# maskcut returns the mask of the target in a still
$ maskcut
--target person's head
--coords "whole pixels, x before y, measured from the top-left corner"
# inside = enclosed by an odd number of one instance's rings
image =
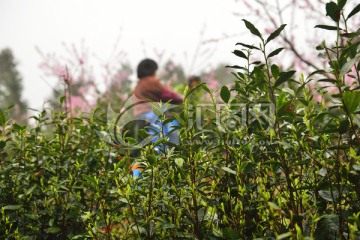
[[[201,80],[199,76],[191,76],[188,80],[188,84],[189,88],[193,88],[197,86],[197,85],[201,83]]]
[[[138,64],[137,71],[137,76],[139,79],[150,76],[155,76],[157,71],[158,67],[157,63],[154,60],[150,59],[144,59]]]

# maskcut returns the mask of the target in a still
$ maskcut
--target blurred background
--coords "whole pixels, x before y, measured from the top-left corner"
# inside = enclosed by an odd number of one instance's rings
[[[306,46],[321,42],[324,36],[319,34],[314,28],[319,18],[325,15],[323,0],[288,1],[271,0],[267,1],[219,0],[174,1],[158,0],[134,0],[130,1],[116,0],[50,0],[0,0],[0,107],[5,108],[13,104],[18,119],[31,113],[32,109],[40,109],[57,101],[58,97],[64,95],[64,87],[68,86],[73,109],[85,111],[95,105],[113,99],[124,99],[136,80],[135,69],[138,62],[146,57],[156,60],[160,67],[159,75],[166,85],[174,87],[185,84],[190,76],[197,75],[213,89],[231,81],[231,73],[225,66],[239,64],[239,58],[232,53],[238,41],[256,45],[256,40],[245,27],[242,19],[250,20],[263,34],[269,34],[284,23],[288,24],[281,39],[272,48],[278,48],[280,44],[288,49],[273,59],[286,68],[295,66],[303,72],[307,72],[321,66],[321,62],[314,63],[309,60],[317,53]]]

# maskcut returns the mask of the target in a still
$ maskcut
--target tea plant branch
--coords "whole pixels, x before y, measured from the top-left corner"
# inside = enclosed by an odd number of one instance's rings
[[[103,198],[100,204],[101,204],[101,212],[102,210],[105,226],[105,234],[106,234],[108,239],[111,240],[111,222],[109,218],[109,222],[107,218],[107,212],[106,214],[105,207],[104,202],[105,202],[104,198]]]
[[[354,67],[357,77],[358,83],[360,86],[360,74],[359,73],[360,71],[357,70],[360,69],[360,61],[356,66],[356,62],[354,65]]]
[[[288,46],[289,48],[298,59],[309,66],[315,69],[315,70],[319,70],[322,68],[320,68],[304,57],[302,55],[298,50],[294,44],[287,36],[285,32],[280,35],[283,40]],[[266,3],[261,1],[257,1],[260,5],[264,11],[268,19],[272,19],[272,17],[268,7],[267,7]],[[278,0],[277,2],[277,10],[280,20],[281,24],[283,24],[284,23],[282,11],[279,6],[280,6]],[[277,30],[278,26],[275,22],[271,21],[270,21]],[[321,73],[323,74],[327,77],[328,77],[331,76],[326,73]]]
[[[190,170],[191,175],[190,176],[191,181],[190,184],[190,189],[192,197],[192,201],[194,209],[193,213],[194,225],[194,232],[196,236],[200,239],[201,239],[200,226],[199,227],[198,208],[197,200],[196,187],[196,165],[194,156],[194,152],[191,148],[189,144],[188,147],[188,152],[189,156],[188,158],[190,165],[191,169]],[[193,140],[192,135],[193,134],[189,133],[189,138],[190,136],[191,142]]]
[[[134,210],[134,208],[131,202],[133,202],[129,199],[131,198],[126,198],[127,202],[129,205],[131,212],[131,213],[133,216],[135,223],[135,224],[139,238],[141,235],[141,233],[139,227],[139,223],[137,219],[137,216]]]
[[[148,203],[147,215],[147,220],[149,224],[149,226],[147,230],[147,238],[150,240],[151,238],[150,230],[151,224],[150,225],[151,218],[150,220],[152,203],[153,193],[154,175],[154,167],[152,164],[150,168],[151,172],[150,181],[149,198]]]
[[[201,236],[198,215],[198,206],[197,202],[196,185],[196,164],[194,155],[194,151],[192,148],[192,144],[190,144],[194,141],[193,134],[193,125],[189,130],[185,132],[186,134],[187,146],[187,159],[190,166],[190,179],[189,186],[191,194],[193,208],[193,213],[191,214],[190,215],[192,219],[194,224],[193,229],[195,235],[200,239],[202,238]],[[185,112],[189,113],[188,110],[188,103],[186,100],[184,107]],[[186,122],[188,122],[188,116],[186,116]]]
[[[338,213],[339,225],[339,236],[342,236],[344,231],[344,227],[343,224],[344,224],[342,215],[341,210],[342,212],[342,199],[341,180],[341,172],[340,150],[340,146],[342,135],[340,132],[337,148],[337,158],[335,162],[335,173],[336,183],[335,183],[337,190],[339,198],[339,204],[336,203],[333,190],[332,191],[332,187],[330,187],[330,191],[334,206],[335,211]]]
[[[271,101],[274,105],[275,123],[274,121],[275,126],[276,124],[277,130],[276,132],[278,137],[281,141],[280,125],[278,117],[277,105],[276,101],[276,97],[274,91],[274,87],[272,84],[272,74],[270,73],[270,69],[268,57],[266,54],[266,44],[264,39],[262,38],[261,37],[262,43],[263,50],[262,48],[262,50],[265,61],[266,69],[268,84],[270,92],[270,97]]]
[[[341,80],[345,77],[341,77],[340,79],[340,74],[338,73],[338,69],[334,69],[335,73],[334,73],[336,81],[336,86],[339,92],[339,93],[343,107],[344,110],[347,117],[349,121],[354,135],[359,145],[360,143],[360,139],[357,133],[356,128],[354,124],[353,119],[345,103],[343,95],[343,91],[341,86],[344,85],[344,80]],[[339,61],[339,55],[338,36],[336,42],[337,55],[336,53],[337,61],[338,63]],[[329,52],[329,50],[325,45],[324,47],[329,61],[331,61],[331,56]],[[337,34],[339,37],[339,30]]]

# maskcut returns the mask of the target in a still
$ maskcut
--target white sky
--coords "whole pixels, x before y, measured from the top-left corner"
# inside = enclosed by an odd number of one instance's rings
[[[42,73],[38,66],[42,59],[35,49],[37,45],[45,54],[54,52],[60,55],[66,55],[61,43],[73,44],[80,46],[81,40],[85,40],[85,46],[94,54],[105,61],[110,56],[116,41],[120,35],[119,47],[127,53],[127,59],[133,67],[145,56],[144,49],[149,57],[154,57],[154,49],[160,51],[164,50],[167,57],[174,55],[177,61],[186,65],[183,53],[193,54],[199,42],[200,32],[206,24],[204,38],[220,37],[225,33],[234,33],[232,22],[241,19],[232,15],[231,7],[235,2],[225,5],[222,0],[184,0],[180,1],[158,0],[106,0],[102,1],[86,0],[0,0],[0,49],[7,47],[11,48],[18,62],[18,68],[23,78],[24,88],[23,95],[31,108],[40,108],[44,100],[50,93],[50,88],[41,77]],[[213,58],[215,63],[221,61],[230,61],[234,58],[231,53],[234,48],[236,41],[232,40],[229,45],[223,42],[217,48]],[[50,84],[55,83],[53,79],[47,79]]]
[[[134,68],[140,60],[146,57],[155,58],[154,49],[165,52],[165,59],[174,56],[175,61],[185,66],[187,71],[190,71],[191,58],[200,42],[200,32],[205,28],[203,40],[222,37],[226,35],[238,35],[208,46],[215,50],[214,54],[206,60],[206,65],[214,65],[221,62],[236,64],[237,58],[231,53],[235,48],[235,43],[245,39],[240,39],[241,32],[247,32],[242,21],[242,18],[231,13],[241,11],[241,5],[234,0],[102,0],[0,0],[0,49],[7,47],[11,48],[18,62],[18,69],[22,76],[24,85],[23,97],[29,102],[29,107],[39,109],[46,97],[50,96],[51,90],[43,78],[50,84],[55,84],[56,80],[47,78],[39,68],[41,57],[35,49],[36,45],[45,53],[56,53],[60,55],[67,55],[61,43],[81,45],[82,39],[91,53],[95,55],[103,61],[107,61],[119,36],[121,36],[118,48],[123,50],[128,54],[126,59]],[[196,74],[201,68],[197,68],[186,74]],[[184,51],[189,55],[188,60],[184,56]]]

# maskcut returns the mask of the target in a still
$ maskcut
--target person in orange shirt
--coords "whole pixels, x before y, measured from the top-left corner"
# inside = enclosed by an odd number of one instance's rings
[[[176,132],[172,131],[172,127],[179,124],[176,119],[162,126],[158,121],[157,122],[158,118],[152,110],[152,106],[151,102],[169,102],[172,104],[181,104],[183,100],[182,96],[176,93],[172,90],[166,87],[161,83],[157,77],[156,73],[158,69],[158,65],[154,60],[150,59],[144,59],[138,64],[137,69],[137,73],[138,81],[136,86],[134,90],[134,96],[143,103],[134,105],[134,118],[145,120],[143,121],[136,121],[136,129],[143,129],[151,124],[155,124],[159,127],[163,128],[164,134],[168,137],[170,142],[175,143],[179,143],[179,138]],[[157,132],[149,128],[147,132],[151,135],[155,135],[151,142],[155,142],[157,139]],[[138,172],[138,166],[132,169],[134,176],[140,176],[140,169]],[[139,142],[139,138],[137,135],[137,139]]]

